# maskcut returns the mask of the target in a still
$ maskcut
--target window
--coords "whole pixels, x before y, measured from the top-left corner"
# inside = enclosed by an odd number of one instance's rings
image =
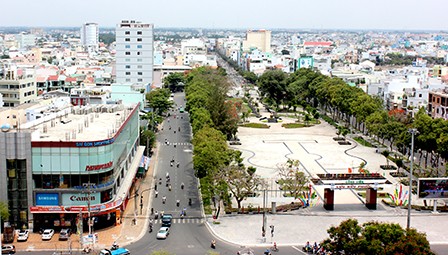
[[[125,38],[126,43],[127,42],[130,42],[130,38]]]
[[[130,35],[130,31],[125,31],[125,35]]]
[[[130,78],[126,78],[125,80],[126,82],[130,82],[132,80]]]
[[[130,52],[125,52],[125,55],[130,55]]]
[[[138,51],[140,52],[137,52],[137,55],[142,55],[142,52]]]
[[[138,72],[138,75],[143,75],[143,73],[142,72]]]
[[[142,68],[142,65],[138,65],[137,68],[140,69]]]
[[[130,65],[126,65],[125,67],[126,69],[130,69],[131,66]]]
[[[125,61],[128,62],[131,60],[128,58],[126,58]]]
[[[142,35],[142,31],[137,31],[137,35]]]
[[[142,42],[142,38],[137,38],[137,42]]]
[[[143,59],[139,58],[138,57],[137,62],[142,62],[142,60]]]
[[[142,47],[142,45],[137,45],[137,48],[141,49]]]
[[[130,48],[130,45],[125,45],[125,48],[128,49]]]
[[[130,72],[125,72],[125,75],[130,75],[132,73]]]
[[[139,82],[143,82],[143,79],[139,78],[138,81]]]

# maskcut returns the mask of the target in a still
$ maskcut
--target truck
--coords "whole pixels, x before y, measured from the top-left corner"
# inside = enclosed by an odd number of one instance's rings
[[[10,227],[4,227],[3,242],[6,243],[12,243],[14,241],[15,235],[15,231],[14,227],[8,226]]]
[[[129,255],[130,253],[128,249],[123,248],[119,248],[115,250],[104,249],[100,251],[99,255]]]

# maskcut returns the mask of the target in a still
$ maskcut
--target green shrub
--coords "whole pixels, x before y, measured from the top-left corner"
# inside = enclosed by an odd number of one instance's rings
[[[242,126],[240,127],[256,128],[266,128],[266,129],[270,127],[269,125],[262,123],[247,123],[239,126]]]

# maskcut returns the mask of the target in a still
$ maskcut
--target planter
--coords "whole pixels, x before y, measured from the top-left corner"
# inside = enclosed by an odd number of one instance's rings
[[[396,167],[392,165],[380,165],[380,168],[384,170],[397,170],[397,167]]]

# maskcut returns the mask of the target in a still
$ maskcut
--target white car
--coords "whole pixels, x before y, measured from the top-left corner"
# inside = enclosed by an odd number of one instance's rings
[[[42,240],[51,240],[51,238],[52,238],[54,234],[54,230],[52,229],[45,229],[42,234]]]
[[[29,230],[20,230],[18,233],[17,241],[27,241],[27,240],[29,236]]]
[[[169,227],[161,227],[158,232],[157,235],[157,239],[166,239],[168,237],[169,233]]]

